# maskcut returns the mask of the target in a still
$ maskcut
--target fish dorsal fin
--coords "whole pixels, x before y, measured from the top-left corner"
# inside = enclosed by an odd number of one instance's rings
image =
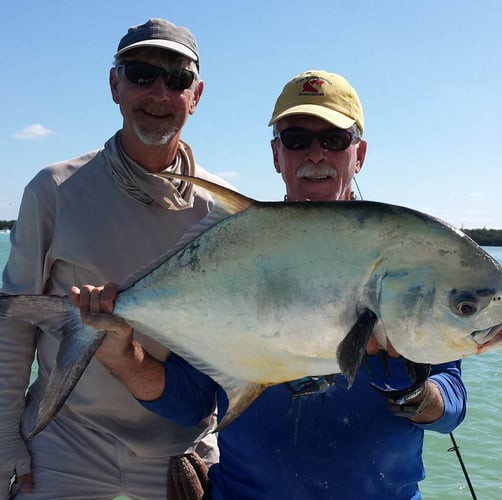
[[[223,210],[229,216],[240,212],[256,204],[257,201],[233,190],[199,177],[187,176],[171,173],[168,176],[178,179],[200,186],[209,191],[215,200],[219,210]]]

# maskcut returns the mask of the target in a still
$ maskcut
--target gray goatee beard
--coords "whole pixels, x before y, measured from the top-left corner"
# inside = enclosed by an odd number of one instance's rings
[[[171,141],[178,131],[176,129],[164,130],[145,130],[136,124],[135,123],[134,129],[137,136],[142,143],[146,145],[158,146],[165,145]]]

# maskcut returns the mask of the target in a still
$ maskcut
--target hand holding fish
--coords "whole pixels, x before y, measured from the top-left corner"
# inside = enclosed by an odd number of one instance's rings
[[[382,346],[374,335],[371,335],[366,346],[365,364],[369,372],[373,375],[374,381],[371,385],[380,392],[389,402],[389,409],[397,416],[405,417],[417,423],[431,423],[439,419],[444,413],[444,402],[438,387],[428,378],[428,373],[419,373],[416,377],[418,381],[412,379],[408,372],[407,382],[402,379],[403,372],[409,370],[405,369],[410,363],[419,369],[429,365],[411,363],[398,353],[388,338],[386,340],[386,345]],[[396,383],[401,384],[402,394],[401,399],[390,394],[392,387],[396,387]],[[397,380],[401,375],[401,381]],[[388,368],[390,363],[392,369]]]
[[[113,311],[115,298],[119,290],[118,284],[109,282],[102,286],[96,287],[89,285],[85,285],[80,288],[72,286],[69,297],[73,305],[80,309],[81,318],[83,322],[96,329],[101,329],[114,334],[115,340],[122,343],[124,347],[129,345],[132,339],[133,328],[120,318],[109,316]]]
[[[99,287],[95,287],[90,285],[85,285],[80,288],[72,285],[70,297],[73,305],[80,308],[82,314],[90,312],[101,312],[112,313],[114,305],[115,298],[119,290],[118,284],[109,282],[104,285]]]
[[[429,377],[431,364],[414,363],[399,355],[391,355],[392,351],[396,352],[389,341],[389,351],[381,350],[374,355],[366,355],[363,363],[372,380],[370,385],[385,398],[388,400],[389,409],[395,416],[407,418],[418,423],[431,423],[443,416],[445,405],[439,389]]]
[[[102,286],[96,287],[89,285],[85,285],[80,288],[73,286],[69,297],[74,306],[80,308],[80,312],[83,322],[94,328],[106,330],[107,332],[95,355],[108,370],[124,383],[135,397],[145,400],[157,399],[162,393],[164,388],[164,370],[162,364],[150,355],[143,348],[133,337],[133,328],[122,319],[111,315],[119,288],[117,284],[109,282]]]

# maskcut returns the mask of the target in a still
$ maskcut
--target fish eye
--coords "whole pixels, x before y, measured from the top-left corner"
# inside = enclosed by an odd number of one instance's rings
[[[476,305],[471,302],[465,301],[461,301],[463,302],[458,303],[456,307],[457,307],[457,311],[464,316],[469,316],[474,314],[478,311]]]
[[[479,307],[479,303],[473,295],[469,294],[462,294],[454,298],[453,309],[459,314],[463,316],[470,316],[478,312]]]

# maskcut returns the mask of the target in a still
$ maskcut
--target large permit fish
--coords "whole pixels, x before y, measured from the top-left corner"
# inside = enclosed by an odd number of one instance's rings
[[[362,360],[367,341],[372,332],[383,346],[387,337],[402,356],[419,363],[443,363],[502,346],[502,267],[470,238],[442,221],[408,208],[373,202],[259,202],[203,180],[172,175],[203,186],[215,195],[215,209],[178,247],[129,278],[118,295],[113,315],[102,316],[102,328],[122,320],[174,351],[219,383],[229,396],[229,408],[220,427],[236,419],[267,386],[306,376],[341,372],[352,382]],[[60,348],[32,435],[43,429],[65,401],[105,334],[81,323],[79,311],[73,308],[66,297],[0,295],[0,315],[30,322],[44,329],[58,329],[62,336]]]

